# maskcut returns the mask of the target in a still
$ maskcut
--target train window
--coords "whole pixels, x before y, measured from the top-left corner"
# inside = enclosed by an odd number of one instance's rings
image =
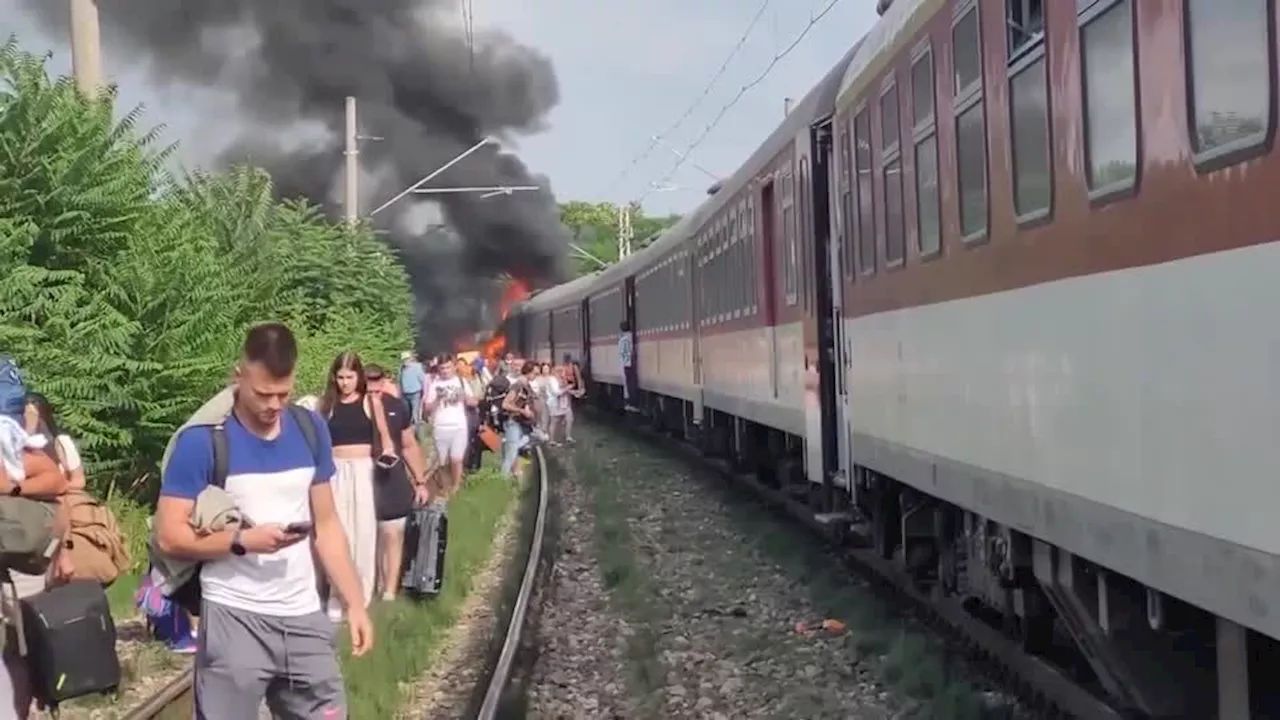
[[[885,259],[887,265],[892,266],[904,262],[905,251],[902,174],[901,158],[897,158],[889,162],[884,169],[884,192],[886,232],[885,237]]]
[[[1052,182],[1050,168],[1050,144],[1045,53],[1039,52],[1038,56],[1016,72],[1010,79],[1011,124],[1015,210],[1020,219],[1042,215],[1050,209],[1052,197]]]
[[[932,57],[931,52],[926,51],[922,56],[915,60],[911,68],[912,98],[912,128],[921,129],[933,123],[934,117],[935,100]]]
[[[1137,171],[1137,116],[1131,0],[1120,0],[1087,19],[1082,18],[1081,33],[1083,89],[1085,108],[1087,179],[1089,189],[1095,194],[1105,194],[1130,187],[1135,183]]]
[[[1007,42],[1010,61],[1043,39],[1045,21],[1043,0],[1006,0],[1006,26],[1008,35]]]
[[[941,250],[938,169],[934,75],[932,52],[928,48],[914,60],[911,69],[914,140],[914,161],[916,189],[916,213],[918,249],[922,258],[932,256]]]
[[[854,218],[850,144],[849,132],[842,129],[839,139],[839,162],[840,166],[839,181],[839,203],[837,207],[837,223],[840,241],[839,246],[842,272],[845,277],[851,276],[854,269],[853,226]]]
[[[858,231],[857,236],[859,269],[864,274],[874,273],[876,266],[876,244],[872,187],[871,142],[870,122],[868,112],[865,108],[854,117],[854,129],[855,175],[857,184],[858,206]]]
[[[956,124],[958,177],[962,236],[968,238],[986,231],[987,223],[986,150],[984,112],[983,104],[979,102],[973,105],[958,116]]]
[[[976,5],[968,9],[954,26],[952,32],[952,57],[954,72],[954,96],[960,98],[980,87],[982,78],[981,51],[977,9]]]
[[[891,85],[881,96],[880,105],[882,138],[882,150],[888,151],[896,147],[900,140],[897,85]]]
[[[982,79],[982,62],[978,10],[976,4],[963,13],[954,26],[952,32],[952,61],[954,69],[955,89],[954,111],[955,115],[958,191],[960,203],[960,221],[962,236],[968,240],[986,233],[988,211],[985,126]]]
[[[795,305],[797,300],[796,289],[796,253],[797,247],[796,236],[795,189],[794,178],[789,169],[783,180],[783,213],[782,211],[784,246],[783,268],[785,301],[789,305]]]
[[[1268,4],[1267,0],[1187,0],[1185,24],[1190,80],[1190,115],[1193,125],[1191,135],[1196,153],[1216,156],[1261,145],[1265,140],[1271,125],[1271,61]]]
[[[939,200],[937,134],[932,134],[917,143],[915,150],[916,192],[918,232],[918,248],[921,256],[930,256],[939,252],[941,248]]]

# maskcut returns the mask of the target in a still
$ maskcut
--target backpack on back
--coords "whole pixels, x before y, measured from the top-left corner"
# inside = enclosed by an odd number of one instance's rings
[[[229,471],[229,448],[224,425],[226,416],[212,426],[211,435],[213,462],[212,476],[209,481],[210,486],[225,489]],[[187,581],[173,592],[170,598],[183,609],[195,616],[199,615],[201,598],[200,573],[198,568]],[[319,446],[316,422],[311,411],[299,404],[290,404],[286,408],[289,415],[298,426],[304,437],[312,456],[316,455]],[[186,425],[180,432],[188,428],[202,425],[197,422]]]
[[[115,517],[112,512],[91,495],[83,491],[72,491],[67,494],[65,501],[72,543],[67,550],[70,554],[74,568],[74,577],[81,579],[92,579],[105,586],[111,585],[132,562]]]

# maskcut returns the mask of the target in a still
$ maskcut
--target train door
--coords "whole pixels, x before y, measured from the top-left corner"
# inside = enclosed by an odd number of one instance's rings
[[[848,446],[842,448],[839,438],[844,436],[841,412],[841,397],[843,393],[843,378],[839,356],[842,345],[840,267],[837,223],[832,222],[833,195],[839,199],[835,170],[832,121],[828,118],[812,128],[811,139],[814,149],[813,190],[813,255],[815,259],[813,271],[813,299],[818,332],[816,361],[818,374],[817,398],[820,427],[820,453],[823,471],[821,478],[824,488],[824,510],[830,510],[834,503],[834,486]]]
[[[693,406],[691,410],[691,420],[696,425],[701,425],[703,418],[703,389],[701,342],[701,302],[700,293],[702,288],[700,268],[701,244],[696,238],[686,256],[686,276],[688,284],[688,304],[693,385]]]
[[[839,161],[830,165],[830,187],[835,190],[830,214],[833,229],[828,243],[830,302],[828,308],[833,330],[832,354],[835,401],[834,425],[832,429],[836,443],[838,464],[835,469],[834,485],[848,489],[852,474],[852,437],[851,433],[852,405],[849,390],[849,363],[851,355],[850,337],[844,315],[845,272],[853,268],[853,245],[845,240],[853,234],[853,188],[851,138],[848,130],[844,128],[839,137]]]
[[[635,301],[635,275],[625,277],[622,288],[622,297],[621,310],[631,332],[633,344],[630,370],[620,367],[624,385],[631,392],[639,393],[639,374],[640,354],[638,329],[636,324]],[[640,400],[636,397],[631,397],[628,403],[639,408]]]
[[[591,333],[590,326],[589,297],[584,296],[579,305],[579,328],[580,332],[579,343],[581,355],[579,355],[583,376],[588,392],[591,392],[592,373],[591,368],[591,351],[590,343]]]
[[[763,308],[765,316],[766,348],[769,358],[769,397],[775,400],[778,396],[779,372],[776,331],[777,321],[776,288],[776,273],[777,247],[775,181],[771,179],[763,188],[761,199],[762,217],[761,221],[763,236],[761,264],[763,269]]]

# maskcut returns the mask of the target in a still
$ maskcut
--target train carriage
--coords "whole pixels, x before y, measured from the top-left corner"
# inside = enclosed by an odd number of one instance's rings
[[[665,426],[679,407],[689,437],[809,504],[815,516],[873,544],[939,597],[977,602],[1034,652],[1065,640],[1077,651],[1081,666],[1116,702],[1148,716],[1248,718],[1276,710],[1276,692],[1259,678],[1280,645],[1280,531],[1264,509],[1280,493],[1267,472],[1280,464],[1280,420],[1270,360],[1280,332],[1250,319],[1268,306],[1280,266],[1280,206],[1268,198],[1280,175],[1274,151],[1278,24],[1273,0],[883,0],[884,16],[717,191],[651,247],[590,278],[579,292],[593,379],[616,393],[623,382],[615,348],[619,321],[629,319],[637,333],[642,414]]]

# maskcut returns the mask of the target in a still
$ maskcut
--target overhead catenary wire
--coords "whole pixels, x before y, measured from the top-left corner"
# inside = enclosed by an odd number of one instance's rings
[[[642,194],[636,202],[641,203],[653,192],[652,187],[669,183],[672,178],[689,159],[692,153],[710,134],[718,125],[732,108],[752,89],[765,80],[777,64],[798,46],[809,33],[842,0],[830,0],[819,12],[812,16],[808,23],[789,45],[775,55],[761,73],[749,82],[743,85],[737,93],[717,114],[698,136],[680,153],[681,157],[667,172],[661,179],[650,185],[651,189]]]
[[[624,167],[609,185],[613,186],[624,179],[628,173],[643,161],[661,144],[663,139],[682,125],[708,96],[725,73],[733,60],[741,51],[755,28],[763,17],[772,0],[764,0],[728,55],[706,84],[702,91],[676,120],[659,133],[652,136],[649,144],[642,152],[638,154]]]

